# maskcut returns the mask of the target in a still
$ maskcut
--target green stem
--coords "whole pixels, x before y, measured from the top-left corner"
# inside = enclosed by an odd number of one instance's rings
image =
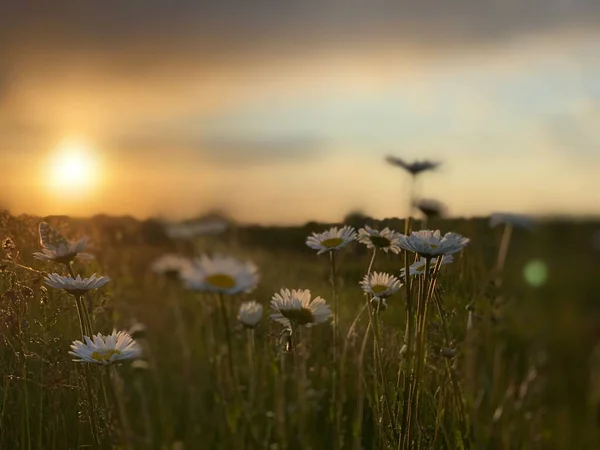
[[[114,366],[107,366],[107,373],[109,388],[113,403],[117,408],[118,413],[121,424],[124,437],[124,446],[128,449],[132,449],[131,440],[131,430],[125,405],[122,399],[122,395],[123,395],[120,376]]]
[[[363,417],[364,403],[363,386],[367,384],[364,378],[364,356],[366,352],[366,348],[368,341],[369,333],[371,326],[370,320],[364,335],[359,354],[358,365],[359,375],[358,380],[357,405],[355,421],[353,428],[354,442],[354,450],[362,450],[362,429]]]
[[[338,341],[339,315],[337,291],[337,281],[336,264],[334,252],[330,250],[330,270],[332,293],[332,298],[334,310],[333,333],[333,360],[332,383],[332,401],[330,414],[334,421],[334,425],[333,430],[334,434],[333,439],[335,449],[339,449],[341,438],[341,414],[339,402],[338,369]]]
[[[415,318],[414,303],[412,297],[412,278],[410,275],[410,268],[409,253],[405,250],[404,256],[405,279],[404,279],[406,295],[406,319],[405,336],[406,352],[405,356],[406,366],[406,372],[412,373],[414,370],[413,352],[415,331],[414,330]],[[402,417],[397,449],[400,450],[403,444],[403,437],[408,434],[408,430],[410,390],[412,379],[412,375],[405,375],[404,380],[404,384],[402,400]],[[405,231],[409,228],[405,226]]]
[[[454,397],[459,409],[461,424],[463,429],[463,433],[467,433],[466,424],[466,414],[464,408],[462,391],[457,377],[448,360],[446,359],[445,363],[446,369],[452,385]],[[441,300],[438,291],[433,296],[442,325],[444,336],[445,346],[450,349],[450,334],[445,312],[441,304]]]
[[[407,428],[405,429],[406,443],[405,448],[410,448],[410,443],[414,438],[411,433],[417,429],[418,405],[419,391],[426,352],[424,347],[425,341],[425,327],[427,307],[427,289],[430,277],[431,258],[426,256],[425,270],[424,274],[421,278],[421,284],[419,300],[417,307],[416,351],[415,356],[415,364],[414,377],[410,394]]]
[[[234,379],[234,371],[232,351],[232,346],[231,333],[228,316],[223,294],[219,292],[219,297],[221,313],[225,331],[228,350],[228,365],[231,378]]]
[[[95,399],[92,390],[92,378],[90,374],[90,367],[84,367],[85,377],[84,381],[89,410],[89,419],[90,425],[92,429],[92,435],[94,443],[94,447],[100,447],[100,436],[99,431],[97,426],[96,405]]]
[[[499,249],[496,268],[497,272],[496,284],[499,286],[502,284],[502,277],[506,259],[511,239],[512,233],[513,228],[511,224],[506,223],[503,232]]]
[[[337,347],[338,335],[339,313],[338,307],[337,288],[337,276],[336,271],[335,256],[333,251],[329,252],[330,256],[331,281],[332,289],[332,298],[334,306],[333,338],[334,363],[338,362],[337,361]]]
[[[248,361],[250,369],[250,380],[249,399],[250,409],[253,405],[256,392],[256,382],[257,378],[256,367],[256,358],[255,335],[255,330],[252,328],[247,328],[247,351]]]
[[[79,299],[76,295],[75,300],[79,321],[81,336],[82,334],[82,339],[83,341],[86,335],[87,335],[83,317],[82,309],[81,308]]]
[[[374,330],[375,352],[375,361],[377,365],[381,382],[383,388],[384,398],[389,418],[389,424],[393,427],[395,423],[395,418],[391,406],[391,398],[388,391],[387,380],[382,360],[382,337],[380,319],[379,313],[382,300],[381,298],[376,308],[373,312],[373,321],[375,325],[373,329]]]

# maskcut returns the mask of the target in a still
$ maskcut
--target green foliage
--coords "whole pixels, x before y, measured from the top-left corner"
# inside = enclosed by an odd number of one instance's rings
[[[388,309],[381,314],[380,362],[376,358],[367,313],[359,314],[366,302],[358,284],[367,269],[370,254],[357,244],[339,254],[337,280],[340,303],[340,358],[333,364],[331,326],[321,325],[304,331],[293,353],[283,352],[282,328],[268,319],[270,297],[281,288],[306,288],[329,301],[332,295],[327,254],[319,257],[303,244],[308,233],[325,228],[316,224],[295,228],[241,228],[183,246],[164,237],[154,223],[102,218],[86,221],[53,220],[53,224],[68,236],[84,233],[92,238],[95,261],[76,262],[76,273],[110,275],[108,288],[86,295],[97,332],[105,333],[143,323],[147,329],[138,340],[145,350],[145,364],[119,366],[121,411],[105,392],[107,375],[101,368],[76,365],[68,354],[70,343],[80,336],[75,304],[68,294],[43,287],[43,272],[64,272],[63,267],[33,260],[30,255],[38,249],[37,218],[3,215],[0,239],[10,237],[15,245],[3,248],[0,277],[0,449],[138,448],[143,449],[396,449],[402,436],[403,392],[409,376],[402,352],[406,315],[404,290],[388,300]],[[442,270],[440,312],[432,306],[427,327],[427,356],[418,415],[418,431],[409,448],[434,449],[600,449],[597,416],[600,401],[589,381],[600,375],[589,359],[600,340],[599,271],[600,252],[591,245],[598,223],[547,223],[531,231],[514,230],[501,286],[494,268],[502,230],[488,228],[486,219],[465,221],[435,221],[429,226],[463,234],[472,240],[465,252]],[[255,261],[261,270],[261,282],[255,293],[227,299],[232,331],[234,373],[228,370],[226,337],[216,297],[189,292],[149,272],[152,259],[176,249],[182,252],[219,251]],[[252,348],[247,331],[233,322],[240,302],[254,298],[265,306],[265,316],[256,331]],[[373,268],[397,274],[405,262],[402,256],[379,254]],[[530,262],[543,263],[547,276],[543,283],[528,284],[523,272]],[[403,222],[393,219],[374,225],[403,231]],[[440,313],[445,317],[451,341],[446,343]],[[460,389],[459,395],[453,387],[452,375]]]

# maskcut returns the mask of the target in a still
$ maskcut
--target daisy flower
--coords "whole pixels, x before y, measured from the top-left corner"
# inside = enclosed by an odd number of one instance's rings
[[[192,263],[189,259],[182,256],[171,254],[167,254],[160,257],[153,262],[151,268],[155,273],[171,277],[179,277],[181,273],[191,269]]]
[[[442,255],[448,255],[456,253],[462,250],[470,240],[455,233],[447,233],[442,237],[439,230],[434,231],[426,230],[412,232],[410,236],[402,235],[400,241],[400,247],[404,249],[418,254],[423,257],[432,257]]]
[[[280,293],[276,293],[272,298],[271,307],[274,312],[270,317],[274,320],[289,328],[291,324],[310,326],[328,321],[332,316],[331,309],[321,297],[316,297],[311,300],[311,294],[309,290],[297,290],[281,289]]]
[[[92,255],[81,253],[86,247],[88,243],[88,239],[84,238],[71,242],[69,241],[57,231],[52,228],[45,222],[39,223],[39,231],[40,243],[42,247],[42,251],[33,253],[34,258],[41,260],[50,261],[66,264],[70,263],[75,257],[79,256],[91,258]]]
[[[317,254],[319,255],[329,251],[340,250],[356,239],[356,233],[353,227],[347,226],[340,227],[342,228],[333,227],[322,233],[312,233],[312,235],[307,238],[306,245],[314,250],[318,250]]]
[[[134,341],[128,333],[121,331],[118,332],[114,331],[111,335],[105,336],[98,334],[91,338],[84,336],[84,342],[77,340],[73,342],[69,354],[76,358],[74,362],[82,362],[99,364],[107,366],[122,361],[140,358],[142,353],[141,347]]]
[[[432,171],[436,169],[441,165],[441,163],[424,160],[422,161],[416,161],[409,163],[402,159],[397,157],[389,156],[385,158],[387,162],[395,166],[400,167],[404,169],[412,175],[414,176],[418,175],[423,172],[428,171]]]
[[[211,292],[227,294],[237,294],[243,292],[250,292],[255,289],[259,279],[258,270],[254,263],[249,261],[243,262],[233,258],[217,254],[212,257],[204,255],[194,260],[192,265],[180,274],[189,289],[207,292]]]
[[[365,225],[365,227],[359,230],[357,240],[361,243],[366,245],[370,249],[380,249],[387,253],[389,251],[395,254],[400,253],[400,246],[399,246],[401,234],[391,230],[387,227],[382,230],[377,230]]]
[[[426,265],[426,258],[423,257],[408,267],[409,269],[410,276],[420,275],[424,274]],[[454,259],[452,255],[447,255],[443,257],[441,265],[445,265],[451,263]],[[434,271],[433,270],[437,262],[437,258],[432,258],[430,264],[430,271]],[[400,272],[401,272],[401,278],[404,279],[405,277],[405,270],[403,267]]]
[[[529,229],[533,227],[534,221],[532,217],[525,215],[521,214],[507,213],[493,213],[490,218],[490,227],[495,227],[500,224],[506,224],[521,228]]]
[[[261,320],[263,312],[263,306],[255,301],[250,301],[241,304],[238,314],[237,318],[239,322],[247,328],[255,328],[259,321]]]
[[[386,273],[374,272],[373,273],[365,275],[360,284],[364,292],[365,292],[379,298],[386,298],[396,293],[402,285],[401,281],[394,276]]]
[[[59,289],[63,289],[73,295],[81,295],[86,293],[87,291],[100,288],[106,285],[110,280],[108,277],[104,276],[99,277],[95,274],[88,278],[83,278],[79,275],[75,278],[68,276],[62,276],[56,273],[52,273],[44,277],[45,284],[51,287]]]
[[[170,238],[175,239],[190,240],[202,235],[215,235],[226,231],[229,225],[226,221],[218,219],[207,219],[194,222],[176,223],[166,225],[165,230],[166,233]]]

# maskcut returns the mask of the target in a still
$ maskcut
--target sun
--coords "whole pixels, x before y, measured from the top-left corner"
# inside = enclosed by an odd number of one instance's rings
[[[100,171],[97,156],[91,144],[81,139],[68,139],[61,142],[51,154],[48,166],[48,179],[49,185],[52,189],[61,193],[81,194],[89,191],[96,187],[99,180]]]

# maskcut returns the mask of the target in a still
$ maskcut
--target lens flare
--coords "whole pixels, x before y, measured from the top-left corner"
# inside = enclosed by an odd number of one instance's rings
[[[546,283],[548,276],[548,270],[547,266],[543,261],[539,260],[533,260],[528,263],[524,266],[523,274],[525,279],[528,284],[534,287],[540,287]]]

